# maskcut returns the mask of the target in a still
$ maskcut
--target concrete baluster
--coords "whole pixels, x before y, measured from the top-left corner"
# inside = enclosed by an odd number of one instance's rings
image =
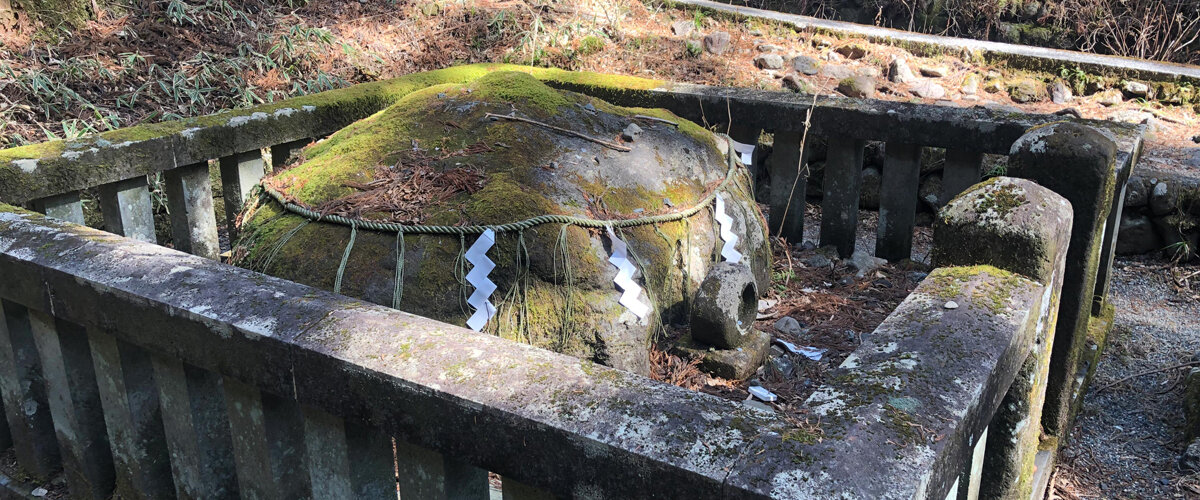
[[[298,140],[272,146],[271,149],[271,172],[277,172],[282,170],[295,155],[299,154],[304,147],[313,142],[311,138]]]
[[[226,220],[230,241],[235,241],[237,234],[236,220],[245,203],[247,197],[253,187],[261,180],[265,173],[265,168],[262,155],[259,149],[219,158]]]
[[[50,217],[77,224],[85,224],[85,222],[81,200],[78,192],[71,192],[36,200],[32,203],[33,209]]]
[[[88,329],[88,335],[100,398],[105,415],[107,433],[112,450],[116,481],[115,495],[124,498],[175,498],[175,492],[169,455],[163,429],[159,399],[150,355],[144,350],[97,329]]]
[[[178,497],[183,498],[239,498],[230,429],[224,397],[221,376],[167,357],[154,355],[152,359],[162,412],[163,425]]]
[[[39,354],[49,402],[68,486],[73,498],[103,499],[111,496],[115,481],[112,455],[95,375],[94,365],[86,331],[83,327],[56,319],[40,312],[30,311],[30,323]]]
[[[830,137],[824,176],[820,246],[832,245],[836,247],[841,257],[847,258],[854,252],[862,172],[864,141],[846,137]]]
[[[220,252],[209,169],[207,163],[198,163],[178,167],[164,172],[167,200],[170,213],[174,245],[177,249],[206,258],[217,259]]]
[[[104,219],[105,229],[110,232],[131,238],[152,243],[156,241],[153,205],[145,176],[140,176],[134,178],[102,185],[99,189],[100,208]]]
[[[780,236],[793,243],[800,243],[803,239],[805,205],[807,181],[806,157],[802,158],[800,147],[802,133],[795,131],[780,131],[775,133],[770,165],[771,188],[770,211],[770,233]]]
[[[487,499],[489,495],[487,472],[479,468],[447,458],[442,454],[396,439],[396,455],[399,485],[402,498],[466,499]]]
[[[920,146],[895,142],[886,144],[885,159],[879,196],[880,200],[879,218],[875,251],[875,256],[892,261],[910,258],[920,178]]]
[[[947,202],[973,185],[979,182],[981,178],[982,152],[960,149],[947,149],[945,153],[945,161],[943,169],[942,185],[943,189],[939,205],[944,206]]]
[[[23,469],[41,480],[49,479],[60,467],[60,456],[37,349],[32,330],[29,311],[23,306],[7,301],[0,301],[0,395],[3,399],[6,416],[18,463]]]

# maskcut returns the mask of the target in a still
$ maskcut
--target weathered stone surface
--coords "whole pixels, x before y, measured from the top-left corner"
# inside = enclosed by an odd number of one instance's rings
[[[1062,290],[1061,308],[1058,315],[1045,408],[1042,421],[1045,432],[1056,435],[1064,431],[1069,418],[1073,387],[1081,352],[1085,349],[1097,278],[1100,270],[1100,256],[1105,224],[1114,195],[1117,147],[1111,139],[1093,128],[1070,122],[1062,122],[1034,128],[1012,145],[1008,163],[1008,174],[1029,179],[1053,190],[1071,203],[1074,213],[1073,226]]]
[[[1110,89],[1097,93],[1095,97],[1096,102],[1105,106],[1113,106],[1119,104],[1123,101],[1123,96],[1121,91],[1117,89]]]
[[[798,336],[804,333],[804,329],[798,320],[789,316],[784,316],[776,321],[772,326],[781,333],[792,336]]]
[[[1024,103],[1040,101],[1046,99],[1046,92],[1045,85],[1041,82],[1031,78],[1022,78],[1008,83],[1008,92],[1011,99],[1015,102],[1020,103]]]
[[[1175,207],[1175,202],[1167,182],[1160,182],[1155,184],[1150,194],[1148,202],[1151,209],[1155,216],[1160,216],[1167,215],[1173,211]]]
[[[931,66],[923,66],[920,68],[920,72],[924,77],[939,78],[945,77],[948,73],[948,67],[937,65]]]
[[[1124,204],[1125,208],[1141,208],[1147,206],[1149,198],[1149,190],[1146,185],[1147,180],[1142,178],[1131,178],[1126,186],[1126,196]]]
[[[1180,457],[1178,464],[1180,469],[1186,471],[1200,471],[1200,438],[1192,441],[1186,448],[1184,452]]]
[[[880,193],[882,178],[882,174],[877,168],[871,167],[865,167],[862,172],[862,180],[859,203],[861,208],[874,210],[879,208],[880,204]]]
[[[1057,104],[1066,104],[1071,102],[1073,98],[1073,95],[1070,87],[1060,80],[1055,80],[1051,87],[1051,101]]]
[[[685,37],[691,34],[695,28],[695,23],[690,20],[679,20],[672,23],[671,27],[672,31],[675,36]]]
[[[934,225],[934,244],[931,257],[935,266],[970,265],[985,264],[1040,280],[1048,280],[1054,272],[1068,243],[1073,216],[1070,203],[1061,196],[1029,180],[1006,177],[995,177],[974,186],[949,202],[939,213]]]
[[[753,273],[746,265],[722,262],[713,266],[701,284],[693,299],[690,318],[691,329],[694,340],[722,349],[730,349],[740,347],[753,328],[757,310],[758,292]]]
[[[895,57],[890,61],[888,76],[890,82],[897,83],[907,83],[915,80],[916,78],[906,60],[900,57]]]
[[[961,85],[961,90],[964,95],[976,95],[978,92],[981,84],[980,76],[976,73],[969,73],[964,79]]]
[[[686,359],[699,359],[699,370],[717,377],[735,380],[743,380],[754,374],[766,358],[771,339],[770,334],[752,328],[748,331],[744,341],[740,347],[728,349],[718,349],[697,341],[689,334],[682,336],[671,349],[673,353]]]
[[[721,31],[717,31],[706,35],[703,39],[703,43],[706,51],[715,55],[722,55],[729,51],[731,38],[728,32]]]
[[[834,50],[835,52],[851,60],[860,59],[867,54],[867,49],[861,45],[854,43],[841,46]]]
[[[821,62],[811,57],[801,55],[794,58],[791,61],[792,68],[797,72],[802,74],[811,76],[817,74],[821,65]]]
[[[807,81],[795,74],[790,74],[784,76],[781,80],[781,84],[786,88],[798,92],[809,92],[810,87]]]
[[[849,97],[860,98],[873,98],[876,93],[876,83],[874,79],[866,76],[853,76],[839,81],[837,87],[837,91]]]
[[[1133,97],[1145,97],[1149,91],[1149,86],[1144,83],[1135,81],[1127,81],[1123,83],[1121,90],[1126,94]]]
[[[1186,421],[1185,433],[1188,439],[1194,439],[1200,437],[1200,367],[1193,367],[1189,371],[1184,381],[1183,388],[1184,386],[1183,408]],[[1196,458],[1200,461],[1200,455]]]
[[[778,45],[772,44],[767,44],[765,43],[757,45],[756,49],[760,52],[777,52],[782,50],[783,48]]]
[[[826,78],[830,78],[836,80],[843,80],[857,75],[854,69],[848,66],[837,64],[824,64],[819,69],[819,75]]]
[[[881,267],[887,264],[887,260],[873,256],[863,249],[856,249],[849,260],[851,264],[857,271],[856,276],[861,278]]]
[[[912,94],[925,99],[943,99],[946,95],[945,88],[935,82],[925,81],[915,82],[909,89]]]
[[[1119,232],[1119,236],[1116,246],[1116,254],[1121,255],[1137,255],[1149,253],[1162,249],[1164,245],[1156,231],[1153,223],[1149,217],[1134,214],[1127,211],[1122,216]]]
[[[500,225],[548,214],[591,217],[594,196],[602,196],[606,212],[626,217],[685,210],[701,200],[709,183],[724,178],[729,168],[712,135],[692,123],[661,111],[627,110],[578,94],[554,90],[521,73],[492,73],[470,83],[421,91],[307,149],[306,162],[273,177],[270,182],[311,208],[356,192],[344,182],[366,183],[378,177],[377,165],[418,164],[425,160],[407,155],[415,144],[437,145],[445,152],[463,151],[485,137],[488,151],[461,153],[429,163],[442,170],[461,164],[477,165],[484,177],[477,192],[461,192],[446,200],[421,208],[423,225]],[[612,283],[617,269],[607,262],[610,242],[603,232],[592,234],[579,227],[550,224],[499,234],[488,255],[498,266],[488,277],[500,287],[491,299],[500,309],[487,328],[491,332],[636,372],[647,373],[650,318],[639,318],[617,302],[622,293]],[[461,325],[473,310],[463,304],[464,290],[455,268],[461,248],[474,242],[476,235],[405,234],[403,259],[398,259],[396,233],[359,230],[348,255],[349,227],[316,222],[304,225],[276,252],[273,246],[301,224],[299,216],[282,214],[274,201],[259,205],[242,217],[247,236],[237,242],[240,265],[331,290],[345,256],[341,293],[388,306],[395,302],[397,260],[402,260],[402,310]],[[713,232],[710,211],[688,221],[619,230],[639,263],[636,279],[654,301],[652,309],[664,322],[684,322],[687,315],[684,306],[713,262],[708,257],[723,243]],[[724,191],[734,232],[743,238],[738,245],[758,280],[766,282],[767,239],[747,184],[733,183]],[[679,127],[648,121],[639,122],[628,152],[605,148],[593,142],[528,123],[485,119],[485,113],[509,114],[515,109],[520,116],[598,137],[613,137],[632,130],[630,115],[652,113],[679,123]],[[458,123],[462,129],[418,125],[448,120]],[[689,245],[690,255],[676,253]]]
[[[768,54],[760,54],[754,58],[754,63],[757,68],[762,69],[767,69],[776,70],[782,68],[784,62],[781,55],[770,53]]]

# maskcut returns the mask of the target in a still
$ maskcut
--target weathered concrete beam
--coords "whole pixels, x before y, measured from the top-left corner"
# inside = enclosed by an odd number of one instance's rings
[[[958,196],[941,210],[934,226],[933,261],[937,266],[987,264],[1021,274],[1048,285],[1043,308],[1039,311],[1035,336],[1027,346],[1028,356],[990,424],[991,438],[986,445],[986,460],[977,490],[983,498],[1012,500],[1029,498],[1036,485],[1033,480],[1042,429],[1040,424],[1045,398],[1061,285],[1063,281],[1073,218],[1072,206],[1063,197],[1029,180],[997,177],[976,185]]]

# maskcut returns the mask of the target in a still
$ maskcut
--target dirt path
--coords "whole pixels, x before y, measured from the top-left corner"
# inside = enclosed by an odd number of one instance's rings
[[[1103,390],[1105,386],[1134,374],[1187,361],[1200,350],[1200,302],[1195,291],[1173,286],[1170,267],[1160,262],[1123,259],[1114,264],[1114,278],[1110,299],[1116,308],[1116,325],[1068,443],[1062,450],[1053,488],[1047,498],[1200,498],[1200,473],[1180,471],[1175,463],[1187,445],[1184,441],[1181,380],[1186,371],[1176,370],[1138,377]],[[1175,271],[1196,272],[1200,267],[1190,266]]]

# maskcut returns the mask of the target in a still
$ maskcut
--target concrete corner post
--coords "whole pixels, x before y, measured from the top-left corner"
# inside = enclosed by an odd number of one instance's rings
[[[1115,164],[1117,149],[1113,141],[1097,130],[1076,123],[1060,122],[1032,128],[1012,145],[1007,174],[1032,180],[1066,198],[1073,206],[1074,220],[1064,276],[1044,412],[1042,418],[1043,431],[1049,436],[1062,436],[1067,431],[1073,402],[1078,389],[1075,379],[1087,379],[1086,366],[1081,373],[1081,352],[1086,349],[1106,221],[1109,217],[1117,178]]]
[[[1055,193],[1029,180],[1001,177],[977,184],[955,198],[941,210],[934,226],[933,263],[938,266],[987,264],[1022,275],[1046,285],[1047,294],[1040,298],[1039,312],[1030,319],[1036,321],[1035,336],[1023,364],[989,425],[990,438],[983,444],[982,467],[978,476],[966,477],[961,485],[973,488],[981,498],[998,499],[1028,498],[1033,487],[1034,460],[1040,443],[1041,427],[1038,423],[1041,418],[1050,368],[1051,347],[1054,343],[1054,324],[1069,246],[1073,215],[1071,204]]]

